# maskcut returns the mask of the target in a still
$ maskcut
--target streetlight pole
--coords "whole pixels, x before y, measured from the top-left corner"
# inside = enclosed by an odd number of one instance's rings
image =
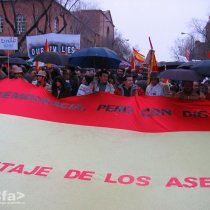
[[[195,43],[193,35],[189,34],[190,33],[181,32],[182,35],[187,35],[191,37],[191,44],[190,55],[191,61],[194,57],[194,53]]]

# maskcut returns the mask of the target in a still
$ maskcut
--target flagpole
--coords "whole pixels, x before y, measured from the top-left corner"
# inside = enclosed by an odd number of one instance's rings
[[[9,50],[7,51],[8,61],[8,68],[7,66],[8,70],[8,79],[10,77],[10,73],[9,60]]]
[[[134,49],[133,50],[131,64],[131,68],[134,69],[135,69],[135,62]]]
[[[151,48],[151,50],[153,50],[153,46],[149,35],[149,41]]]
[[[153,47],[150,36],[149,37],[149,41],[151,49],[150,52],[150,60],[149,64],[148,68],[149,66],[148,71],[148,85],[150,81],[150,75],[152,71],[153,61],[154,63],[153,59],[154,61],[153,56],[154,58],[153,53],[154,53],[153,50],[154,52]]]
[[[148,74],[148,83],[150,79],[150,75],[152,71],[158,71],[157,61],[156,60],[155,55],[155,51],[154,51],[150,36],[149,37],[149,41],[151,48],[151,50],[149,52],[150,57],[149,58]]]

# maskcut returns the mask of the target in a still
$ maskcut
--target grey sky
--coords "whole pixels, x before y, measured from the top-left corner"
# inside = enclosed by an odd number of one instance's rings
[[[201,19],[207,22],[209,20],[210,12],[210,0],[178,0],[174,1],[164,0],[106,0],[101,1],[99,0],[94,0],[102,10],[110,10],[116,29],[122,34],[124,39],[129,39],[129,44],[133,47],[139,46],[137,47],[142,54],[146,55],[150,48],[148,37],[150,36],[156,53],[156,57],[158,61],[167,61],[174,60],[171,55],[170,47],[174,46],[174,41],[178,38],[183,38],[184,35],[179,34],[182,32],[190,33],[190,29],[189,24],[193,18],[197,19]]]

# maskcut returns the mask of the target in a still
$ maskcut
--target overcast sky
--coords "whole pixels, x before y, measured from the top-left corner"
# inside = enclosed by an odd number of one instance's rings
[[[110,10],[114,24],[117,30],[122,34],[124,39],[129,39],[129,44],[133,47],[138,46],[138,50],[146,56],[150,48],[148,37],[150,36],[155,50],[157,61],[171,61],[175,60],[171,55],[171,47],[174,46],[174,43],[177,38],[181,38],[188,35],[181,35],[181,31],[182,32],[190,33],[190,29],[189,25],[193,18],[197,19],[201,19],[207,22],[209,20],[210,12],[210,0],[176,0],[174,1],[164,0],[104,0],[92,0],[103,10]]]

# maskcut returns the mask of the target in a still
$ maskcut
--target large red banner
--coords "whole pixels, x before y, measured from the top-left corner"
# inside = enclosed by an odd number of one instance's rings
[[[36,87],[22,80],[12,80],[6,79],[0,82],[0,95],[1,113],[16,115],[33,118],[57,122],[74,124],[92,126],[106,127],[124,129],[145,132],[162,132],[185,131],[210,131],[210,101],[204,100],[184,100],[174,99],[167,97],[153,97],[147,96],[127,97],[117,96],[106,93],[95,94],[79,97],[71,97],[58,100],[44,89],[40,87]]]
[[[58,100],[43,88],[34,86],[22,80],[15,80],[5,79],[0,81],[0,209],[23,210],[35,209],[42,210],[48,209],[53,210],[63,209],[84,210],[108,210],[161,210],[165,209],[176,210],[208,210],[210,205],[210,178],[209,159],[210,137],[210,122],[209,118],[210,102],[205,100],[194,101],[160,97],[125,97],[102,93],[68,98]]]

